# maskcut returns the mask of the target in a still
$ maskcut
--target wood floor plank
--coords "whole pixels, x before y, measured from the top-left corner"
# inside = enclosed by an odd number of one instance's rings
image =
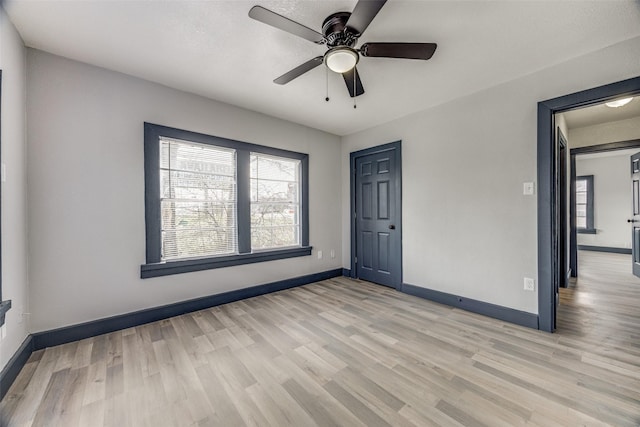
[[[41,402],[37,410],[33,423],[35,425],[45,425],[50,421],[59,419],[63,410],[62,403],[64,399],[64,395],[66,390],[66,386],[69,379],[69,368],[63,369],[53,373],[48,383]]]
[[[311,426],[315,425],[313,419],[305,412],[301,410],[293,399],[289,405],[285,406],[278,403],[284,400],[282,394],[274,394],[274,388],[266,390],[261,383],[256,383],[246,389],[247,393],[251,398],[253,402],[263,415],[268,425],[277,426],[289,426],[298,425]]]
[[[0,405],[0,427],[45,426],[80,427],[267,426],[504,426],[640,426],[640,279],[631,276],[629,255],[579,252],[581,277],[561,292],[557,333],[548,334],[406,295],[386,287],[342,277],[232,303],[36,352],[32,355]]]
[[[307,387],[303,386],[293,379],[289,379],[282,385],[285,389],[294,399],[309,415],[318,426],[336,427],[344,425],[365,426],[365,424],[360,421],[353,415],[346,410],[338,411],[338,403],[334,400],[330,405],[325,396],[324,400],[322,394],[316,391],[312,391]]]
[[[370,426],[391,427],[391,424],[382,418],[374,411],[334,381],[330,381],[323,385],[327,391],[359,420],[361,420],[365,425]]]

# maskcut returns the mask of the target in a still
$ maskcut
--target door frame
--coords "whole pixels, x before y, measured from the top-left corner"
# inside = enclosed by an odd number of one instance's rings
[[[555,301],[554,278],[559,272],[555,271],[557,264],[554,259],[554,248],[557,243],[558,234],[554,216],[557,208],[554,196],[558,190],[555,186],[553,165],[555,145],[555,127],[554,114],[609,101],[624,96],[634,96],[640,94],[640,76],[614,83],[539,102],[537,112],[537,164],[538,198],[537,202],[538,240],[538,329],[550,332],[555,331]]]
[[[577,230],[575,216],[575,185],[577,177],[576,174],[576,156],[589,154],[616,151],[634,148],[640,149],[640,139],[629,140],[613,142],[570,149],[571,176],[570,187],[570,193],[571,200],[570,219],[571,224],[570,233],[570,261],[571,277],[578,277],[577,236]]]
[[[357,243],[356,203],[356,160],[361,157],[388,151],[396,151],[396,160],[394,177],[395,185],[395,207],[397,214],[396,229],[400,237],[400,252],[399,257],[400,261],[399,269],[400,267],[399,281],[396,285],[396,290],[400,290],[403,282],[402,232],[402,161],[401,140],[364,149],[350,153],[350,212],[349,210],[351,229],[350,235],[351,243],[350,272],[349,277],[353,278],[357,278],[357,270],[355,261],[357,250],[356,241]]]
[[[558,282],[559,287],[567,288],[569,279],[569,253],[570,253],[567,236],[569,235],[569,213],[567,209],[567,174],[569,154],[570,149],[566,138],[559,127],[557,129],[558,159],[559,171],[558,171],[560,186],[558,193],[559,197],[559,231],[560,239],[559,237],[558,247],[560,258],[558,264],[560,268]]]

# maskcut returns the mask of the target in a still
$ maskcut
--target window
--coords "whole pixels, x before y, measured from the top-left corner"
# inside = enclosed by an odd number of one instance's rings
[[[576,204],[576,228],[579,233],[595,234],[596,232],[594,225],[594,196],[593,175],[586,176],[580,176],[576,178],[575,196]]]
[[[308,240],[308,155],[262,146],[145,123],[145,208],[147,255],[145,264],[141,266],[141,277],[145,278],[208,269],[308,255],[312,254]]]
[[[236,159],[234,150],[160,137],[160,200],[161,222],[161,261],[198,257],[238,253],[236,211]]]
[[[250,178],[251,182],[251,243],[253,249],[265,249],[290,246],[296,246],[300,244],[300,232],[299,215],[300,209],[299,186],[300,160],[279,158],[251,152],[250,162],[251,166]]]

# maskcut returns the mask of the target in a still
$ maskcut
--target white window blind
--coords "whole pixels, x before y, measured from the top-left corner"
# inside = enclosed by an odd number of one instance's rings
[[[161,259],[166,260],[232,254],[238,254],[236,200],[236,150],[168,138],[160,136],[160,174],[161,228],[162,238]]]
[[[300,246],[300,218],[301,214],[300,187],[301,162],[298,160],[266,155],[258,153],[250,153],[251,211],[251,240],[252,250],[256,250],[296,246]]]
[[[587,180],[582,179],[578,179],[576,182],[576,226],[579,228],[587,228],[587,201],[588,193]]]

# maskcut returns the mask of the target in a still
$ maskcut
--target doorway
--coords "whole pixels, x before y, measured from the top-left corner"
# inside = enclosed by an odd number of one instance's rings
[[[570,150],[571,166],[572,225],[570,235],[570,256],[572,260],[572,277],[578,277],[579,263],[577,254],[579,250],[606,252],[625,254],[631,254],[631,235],[628,222],[631,214],[631,184],[629,179],[630,157],[640,150],[640,139],[573,148]],[[582,211],[576,223],[576,205],[583,203]],[[576,203],[576,187],[579,187],[577,193],[582,193],[582,200]],[[593,199],[599,200],[596,204]]]
[[[402,285],[402,261],[401,162],[401,141],[391,143],[351,153],[350,157],[351,187],[351,276],[397,289]]]
[[[556,159],[557,147],[555,135],[555,114],[604,102],[625,96],[633,96],[640,93],[640,76],[619,82],[552,99],[538,103],[538,138],[537,153],[538,205],[538,328],[552,333],[556,328],[556,311],[557,307],[556,288],[560,274],[559,250],[560,240],[558,212],[560,208],[557,196],[561,186],[557,177]]]

